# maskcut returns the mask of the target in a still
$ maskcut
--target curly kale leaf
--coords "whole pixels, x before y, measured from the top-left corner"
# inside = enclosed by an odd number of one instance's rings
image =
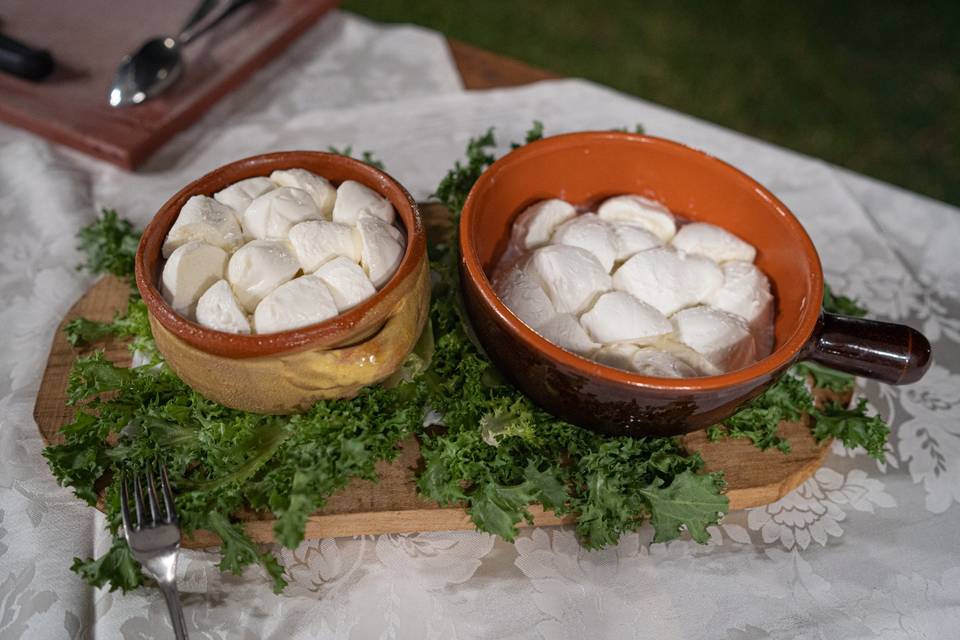
[[[361,152],[360,160],[364,163],[384,171],[385,165],[381,160],[377,159],[371,151],[367,150]],[[347,157],[353,157],[353,149],[352,144],[342,148],[341,149],[331,145],[327,147],[328,152]]]
[[[829,402],[821,409],[815,409],[812,413],[814,420],[812,432],[817,441],[822,441],[828,438],[837,438],[849,449],[863,447],[871,457],[880,460],[884,459],[887,440],[891,429],[879,415],[867,416],[867,400],[861,399],[855,407],[847,408],[837,402]]]
[[[623,534],[640,528],[645,516],[649,516],[655,531],[655,541],[660,542],[676,538],[684,528],[699,542],[705,541],[704,527],[718,522],[721,515],[728,510],[727,498],[721,495],[724,485],[720,474],[697,475],[703,464],[699,456],[689,456],[673,438],[604,438],[597,436],[590,449],[575,461],[572,476],[574,486],[580,488],[570,507],[578,514],[576,529],[581,540],[588,548],[599,548],[616,544]]]
[[[794,365],[793,372],[802,377],[810,379],[814,387],[840,393],[851,392],[855,385],[855,376],[835,370],[813,362],[807,361]]]
[[[79,268],[96,275],[108,273],[132,281],[134,270],[134,260],[141,233],[136,231],[130,221],[120,217],[114,209],[103,209],[101,217],[78,232],[78,248],[84,256],[84,262]]]
[[[111,592],[119,589],[124,593],[135,589],[143,584],[145,578],[141,571],[139,563],[134,559],[125,541],[121,538],[115,538],[111,547],[103,556],[96,559],[91,558],[83,559],[74,557],[71,570],[76,573],[86,582],[92,586],[100,588],[108,586]]]
[[[511,143],[511,148],[515,149],[530,143],[540,140],[544,137],[544,126],[541,121],[535,120],[530,129],[526,132],[523,144],[515,142]]]
[[[239,524],[231,522],[221,513],[215,511],[210,513],[207,522],[207,527],[219,536],[222,542],[220,547],[221,559],[218,567],[222,570],[231,572],[237,575],[241,575],[247,566],[258,562],[262,564],[274,581],[273,588],[275,593],[281,593],[288,583],[283,577],[283,568],[275,557],[268,551],[261,551],[249,538]]]
[[[491,151],[496,145],[493,128],[489,128],[484,135],[468,140],[466,152],[466,164],[456,161],[454,167],[444,176],[433,195],[439,199],[453,215],[456,221],[469,192],[473,185],[487,167],[491,165],[496,159]]]
[[[644,134],[645,130],[642,124],[636,123],[632,131],[626,126],[618,127],[611,130],[613,131],[628,133]]]
[[[832,290],[829,285],[824,283],[823,306],[825,311],[835,313],[858,317],[862,317],[866,315],[868,310],[862,306],[855,300],[846,296],[835,294]]]
[[[68,342],[75,347],[88,345],[105,339],[115,334],[110,323],[94,321],[82,317],[78,317],[70,321],[65,325],[64,329]]]
[[[678,474],[667,487],[658,481],[639,492],[649,501],[650,520],[655,529],[654,542],[663,542],[672,539],[682,530],[687,531],[696,542],[705,543],[709,540],[708,527],[717,523],[718,515],[728,512],[729,504],[727,497],[718,494],[718,485],[722,487],[722,476],[718,474],[696,474],[689,470]]]
[[[277,518],[274,530],[278,542],[292,549],[303,540],[305,524],[309,515],[324,505],[327,497],[345,486],[353,477],[377,481],[375,466],[380,460],[393,460],[399,452],[398,443],[411,434],[422,424],[424,416],[424,400],[418,384],[403,383],[390,389],[379,386],[365,388],[356,398],[348,400],[322,401],[303,414],[290,417],[287,422],[290,435],[280,446],[264,472],[246,482],[244,490],[250,505],[256,509],[269,509]]]
[[[814,406],[812,397],[806,388],[803,380],[791,374],[783,376],[762,394],[738,412],[720,424],[708,428],[707,433],[709,440],[715,441],[723,437],[744,438],[748,439],[762,451],[772,447],[786,453],[790,452],[790,443],[777,434],[780,422],[798,420],[803,414],[812,410]]]
[[[111,322],[92,321],[85,318],[76,318],[67,323],[64,329],[68,342],[75,347],[84,347],[111,337],[122,339],[131,339],[128,346],[131,351],[139,353],[146,361],[154,364],[160,362],[160,355],[156,348],[149,325],[149,317],[145,303],[138,295],[132,295],[125,310],[117,313]]]

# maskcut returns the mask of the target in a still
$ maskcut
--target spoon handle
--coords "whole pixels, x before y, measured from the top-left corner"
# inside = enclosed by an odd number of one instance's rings
[[[177,38],[180,43],[184,45],[211,29],[238,8],[253,0],[202,0],[185,24]]]

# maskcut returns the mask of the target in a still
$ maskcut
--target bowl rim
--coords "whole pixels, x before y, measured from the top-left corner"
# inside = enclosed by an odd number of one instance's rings
[[[462,265],[486,305],[492,309],[497,319],[513,337],[527,343],[554,363],[568,368],[588,378],[599,378],[631,387],[669,391],[701,391],[725,389],[776,373],[793,363],[808,344],[821,314],[823,286],[822,268],[815,246],[800,222],[780,200],[758,182],[733,166],[707,153],[672,140],[648,135],[613,131],[580,131],[547,137],[512,150],[489,166],[473,185],[463,206],[458,231]],[[523,322],[500,300],[481,264],[470,237],[479,192],[491,187],[498,174],[529,158],[562,149],[579,147],[605,141],[618,141],[660,147],[669,152],[712,164],[732,180],[760,195],[791,229],[798,248],[805,254],[813,267],[807,286],[808,295],[814,298],[802,311],[796,327],[786,340],[769,355],[744,368],[718,375],[687,378],[662,378],[642,375],[601,364],[563,349],[544,338]]]
[[[231,358],[242,358],[266,356],[313,346],[332,346],[356,327],[373,329],[380,319],[373,312],[380,303],[392,295],[415,271],[426,254],[425,232],[416,202],[400,182],[384,171],[348,156],[320,151],[288,150],[254,155],[221,165],[188,183],[167,200],[156,212],[142,234],[135,257],[135,282],[151,316],[173,335],[194,347],[208,353]],[[393,191],[396,199],[390,198],[405,227],[406,247],[400,263],[388,282],[372,296],[358,305],[325,321],[281,332],[260,334],[237,334],[215,330],[201,325],[180,315],[167,303],[147,267],[147,253],[155,253],[159,261],[163,241],[186,200],[195,195],[210,195],[238,181],[257,176],[268,176],[274,170],[304,168],[303,159],[321,159],[329,166],[338,166],[356,174],[352,179],[361,176],[380,186],[372,187],[385,197],[384,188]],[[225,180],[224,176],[236,171],[247,173],[242,177]],[[260,173],[249,173],[261,169]]]

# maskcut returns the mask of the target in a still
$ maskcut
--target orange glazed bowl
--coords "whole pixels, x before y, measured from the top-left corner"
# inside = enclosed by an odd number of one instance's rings
[[[135,259],[137,287],[146,304],[156,345],[172,370],[201,395],[232,408],[261,413],[281,414],[303,411],[320,399],[351,397],[365,386],[380,382],[395,372],[414,346],[427,321],[430,291],[425,233],[415,201],[396,180],[376,168],[347,157],[323,152],[291,151],[259,155],[222,166],[184,187],[161,207],[143,233]],[[242,335],[208,329],[176,313],[157,289],[162,269],[161,247],[183,204],[193,195],[211,195],[235,182],[255,176],[269,176],[273,170],[303,167],[337,184],[349,179],[359,182],[388,198],[405,230],[407,244],[402,260],[392,278],[368,300],[327,321],[279,333]]]
[[[930,365],[930,344],[922,334],[906,326],[834,315],[822,312],[823,278],[819,257],[810,238],[788,208],[756,181],[724,162],[680,144],[650,136],[613,132],[582,132],[551,137],[514,150],[490,166],[473,187],[462,211],[459,233],[464,300],[478,339],[504,374],[545,410],[574,424],[612,435],[676,435],[719,423],[762,392],[798,360],[810,359],[848,372],[895,384],[917,381]],[[608,197],[631,192],[659,201],[681,218],[715,224],[733,232],[757,248],[756,265],[769,277],[776,300],[775,347],[770,355],[749,366],[723,375],[678,379],[649,377],[599,364],[558,347],[536,333],[513,314],[495,293],[489,276],[506,248],[514,219],[524,208],[542,199],[561,198],[576,205],[592,205]]]

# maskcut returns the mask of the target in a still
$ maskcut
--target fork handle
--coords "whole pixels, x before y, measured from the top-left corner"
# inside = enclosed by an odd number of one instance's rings
[[[165,599],[169,612],[174,633],[176,640],[188,640],[188,635],[183,611],[175,584],[159,584],[160,589]]]

